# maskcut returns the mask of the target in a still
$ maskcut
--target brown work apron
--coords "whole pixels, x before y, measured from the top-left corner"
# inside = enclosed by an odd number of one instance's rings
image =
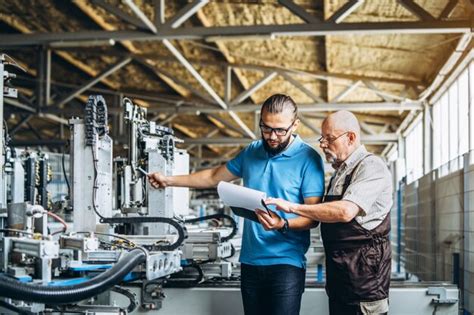
[[[379,301],[388,297],[391,271],[391,251],[389,238],[390,228],[390,214],[387,215],[381,224],[372,230],[365,229],[354,219],[347,223],[321,223],[321,231],[326,257],[326,292],[331,300],[350,305],[357,305],[361,302]],[[360,161],[345,179],[341,195],[329,195],[333,178],[322,201],[327,202],[341,200],[351,182],[353,175],[362,161]]]

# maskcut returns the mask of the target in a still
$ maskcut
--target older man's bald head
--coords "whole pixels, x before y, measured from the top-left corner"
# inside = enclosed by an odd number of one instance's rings
[[[322,137],[320,141],[320,146],[326,156],[327,161],[331,163],[336,169],[361,145],[360,136],[360,126],[355,115],[348,111],[339,111],[329,115],[323,122],[322,127]]]
[[[343,110],[330,114],[323,122],[323,130],[325,126],[330,128],[332,130],[342,132],[352,132],[356,134],[358,139],[360,136],[360,126],[358,121],[355,115],[348,111]]]

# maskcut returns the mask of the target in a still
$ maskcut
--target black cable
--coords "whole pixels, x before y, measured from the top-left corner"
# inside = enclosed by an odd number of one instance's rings
[[[97,208],[96,201],[96,197],[98,186],[97,180],[98,176],[98,168],[97,163],[98,161],[96,155],[95,148],[95,144],[91,147],[93,159],[94,173],[94,179],[92,199],[93,209],[94,211],[101,220],[104,219],[104,215],[103,217],[99,212]]]
[[[227,219],[229,220],[231,224],[232,230],[230,234],[226,236],[221,238],[222,241],[225,242],[231,239],[237,234],[237,230],[238,230],[236,221],[230,216],[225,214],[219,213],[215,214],[200,217],[192,219],[186,220],[185,223],[196,223],[196,222],[209,220],[216,219]]]
[[[154,250],[165,251],[172,251],[177,248],[181,246],[184,241],[187,237],[187,229],[178,222],[171,218],[161,217],[155,217],[145,216],[143,217],[119,217],[107,218],[101,217],[100,221],[101,223],[116,224],[120,224],[153,223],[161,223],[168,224],[172,226],[177,230],[178,234],[178,239],[173,244],[167,245],[159,245],[143,246],[146,248],[150,248]]]
[[[75,233],[80,234],[90,234],[92,233],[98,235],[104,236],[108,236],[123,240],[127,242],[129,244],[134,247],[137,245],[125,237],[120,236],[120,235],[110,233],[96,232],[92,232],[80,231]]]
[[[129,314],[131,313],[137,308],[138,304],[136,299],[137,299],[136,295],[132,292],[131,291],[126,289],[119,286],[115,286],[110,290],[123,295],[128,298],[130,302],[127,308],[127,313]]]
[[[143,197],[141,201],[141,206],[144,206],[146,198],[146,181],[147,183],[146,177],[143,181],[142,179],[142,193]],[[141,174],[144,176],[146,175]]]
[[[8,131],[9,133],[8,124],[7,126],[7,122],[4,118],[3,120],[3,124],[5,131],[5,135],[7,136],[9,135]]]
[[[169,288],[185,288],[194,287],[198,285],[204,278],[204,274],[201,267],[197,264],[191,264],[183,267],[183,271],[171,275],[170,277],[163,286]],[[186,276],[185,271],[187,269],[191,269],[191,268],[196,270],[198,274],[196,278],[191,280],[184,277]]]
[[[68,191],[68,195],[70,199],[71,193],[71,189],[69,181],[66,173],[65,164],[65,152],[63,152],[62,155],[62,166],[63,176],[64,176]]]
[[[0,300],[0,307],[2,307],[9,310],[19,314],[25,314],[29,315],[31,314],[35,314],[35,313],[25,310],[23,310],[17,307],[2,300]]]
[[[7,123],[5,119],[3,119],[4,139],[0,139],[1,143],[0,144],[5,147],[7,147],[10,139],[9,138],[9,132]]]
[[[234,256],[236,252],[236,250],[233,244],[231,242],[230,246],[231,244],[231,255],[228,257],[225,258],[230,258]]]

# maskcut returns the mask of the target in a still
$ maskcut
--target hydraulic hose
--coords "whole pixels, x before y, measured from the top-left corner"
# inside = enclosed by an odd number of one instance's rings
[[[23,310],[2,300],[0,300],[0,307],[2,307],[18,314],[23,315],[34,315],[35,313],[25,310]]]
[[[141,250],[132,250],[124,255],[112,268],[85,282],[76,285],[58,286],[50,286],[22,283],[15,279],[4,274],[0,274],[0,296],[17,300],[42,303],[51,305],[72,303],[93,297],[99,294],[121,282],[124,277],[137,266],[145,261],[146,257],[145,253]]]

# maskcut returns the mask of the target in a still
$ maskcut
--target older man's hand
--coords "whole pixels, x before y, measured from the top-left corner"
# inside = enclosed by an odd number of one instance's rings
[[[277,210],[280,210],[289,213],[293,213],[295,210],[297,206],[298,205],[280,198],[267,198],[264,202],[268,205],[275,205]]]
[[[271,216],[265,211],[264,211],[260,209],[256,209],[255,212],[256,214],[258,219],[266,231],[272,230],[276,230],[281,229],[284,225],[284,221],[279,215],[272,211],[269,212],[271,212]]]

